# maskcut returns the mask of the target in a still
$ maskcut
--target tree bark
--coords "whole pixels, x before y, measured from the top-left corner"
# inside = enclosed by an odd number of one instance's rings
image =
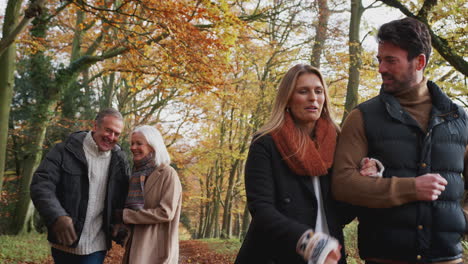
[[[330,11],[328,7],[328,0],[318,0],[317,2],[319,9],[318,25],[315,28],[316,34],[314,39],[314,43],[312,51],[311,65],[317,68],[320,68],[321,59],[321,55],[327,38],[328,23],[330,15]]]
[[[72,119],[76,117],[75,116],[76,110],[78,106],[76,103],[75,98],[80,97],[81,94],[79,85],[76,81],[75,83],[69,86],[68,89],[64,90],[62,98],[63,102],[62,111],[62,116],[68,119]],[[83,32],[81,28],[83,22],[85,17],[85,13],[79,9],[76,14],[76,19],[73,39],[72,44],[70,58],[70,63],[78,59],[81,55],[81,47]],[[86,69],[82,70],[86,72]]]
[[[250,212],[249,212],[247,203],[246,203],[244,208],[244,212],[243,214],[241,231],[240,238],[242,240],[244,239],[247,233],[251,219]]]
[[[198,239],[203,237],[203,229],[205,221],[204,212],[204,208],[205,208],[202,200],[200,200],[199,213],[198,229],[196,237]],[[201,197],[203,197],[203,184],[201,180],[199,180],[201,192]]]
[[[359,97],[358,92],[360,77],[360,71],[362,66],[361,53],[362,48],[360,41],[359,32],[362,15],[364,11],[361,0],[351,0],[351,15],[349,37],[349,77],[347,87],[345,106],[342,122],[344,121],[349,113],[358,103]]]
[[[26,153],[23,163],[23,171],[21,177],[20,195],[18,203],[15,210],[15,220],[12,224],[12,230],[17,234],[31,231],[28,226],[32,218],[31,208],[32,204],[30,198],[29,187],[34,172],[42,158],[42,154],[43,144],[49,122],[53,114],[53,107],[57,102],[59,95],[61,86],[52,80],[52,67],[49,58],[45,55],[44,51],[39,51],[32,55],[30,59],[29,69],[26,70],[30,72],[29,77],[30,82],[35,84],[33,88],[39,91],[35,97],[36,103],[33,108],[34,113],[27,122],[29,124],[28,141],[25,145]],[[41,17],[36,18],[30,31],[34,38],[43,38],[47,35],[48,24],[45,18],[47,14],[42,14]]]
[[[25,14],[22,20],[18,23],[16,23],[19,18],[19,12],[21,5],[23,1],[13,0],[8,0],[7,7],[5,15],[5,22],[3,26],[3,36],[0,42],[0,56],[13,44],[15,40],[18,36],[34,18],[40,14],[45,0],[31,0],[29,7],[25,10]],[[14,21],[13,25],[10,23],[12,18]],[[9,12],[10,5],[12,8]],[[14,9],[13,13],[10,12]]]
[[[37,130],[34,134],[31,145],[29,146],[28,157],[24,160],[23,171],[19,190],[19,196],[20,198],[16,207],[15,219],[12,230],[14,230],[15,234],[20,234],[32,231],[31,226],[32,217],[34,212],[30,197],[29,187],[31,183],[33,173],[40,164],[42,156],[42,144],[44,141],[46,133],[48,121],[44,120],[44,122],[38,122],[32,126]],[[50,117],[46,115],[45,119],[49,119]]]
[[[4,172],[6,167],[7,144],[9,123],[10,107],[13,93],[15,64],[16,60],[16,45],[12,44],[7,46],[1,54],[0,57],[0,192],[2,189],[4,176]],[[9,0],[8,2],[4,19],[2,36],[7,36],[12,33],[12,29],[16,26],[19,16],[22,1]]]
[[[204,212],[204,218],[205,216],[204,224],[202,230],[202,236],[200,237],[204,238],[211,237],[212,227],[211,217],[212,211],[212,204],[211,200],[213,199],[212,182],[211,183],[213,176],[213,168],[210,168],[208,172],[207,171],[207,176],[206,181],[204,185],[206,196],[206,200]]]

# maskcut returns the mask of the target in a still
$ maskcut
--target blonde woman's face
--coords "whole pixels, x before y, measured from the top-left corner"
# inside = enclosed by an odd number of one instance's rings
[[[138,161],[142,159],[148,155],[149,153],[154,152],[154,150],[148,143],[146,139],[143,134],[139,132],[136,132],[132,134],[131,139],[131,145],[130,149],[133,155],[133,161]]]
[[[293,93],[288,103],[288,107],[293,117],[299,125],[313,128],[315,126],[315,122],[320,118],[325,100],[325,93],[324,88],[318,76],[312,73],[305,73],[298,77]]]

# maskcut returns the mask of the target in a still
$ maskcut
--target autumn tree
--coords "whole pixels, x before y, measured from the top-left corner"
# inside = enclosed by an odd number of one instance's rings
[[[317,68],[320,68],[321,59],[321,55],[323,51],[328,34],[327,29],[328,31],[328,25],[331,12],[328,5],[328,0],[319,0],[312,2],[317,5],[318,9],[318,21],[315,26],[315,34],[312,51],[311,61],[311,65]]]
[[[348,73],[349,77],[347,87],[346,98],[344,108],[344,113],[342,119],[342,124],[349,113],[359,102],[359,97],[358,90],[360,83],[360,76],[362,68],[362,40],[360,36],[362,14],[367,10],[375,7],[375,2],[368,6],[364,7],[361,0],[351,0],[351,15],[349,27],[349,41],[348,45],[349,49],[349,69]]]
[[[23,184],[21,201],[18,206],[16,226],[16,230],[24,230],[26,217],[30,204],[27,184],[31,179],[34,168],[41,159],[42,143],[52,116],[55,112],[81,113],[75,109],[67,110],[68,105],[78,89],[85,91],[87,86],[93,84],[90,80],[99,81],[91,74],[110,73],[125,78],[123,73],[153,75],[160,76],[159,83],[172,78],[182,79],[193,84],[188,89],[206,89],[218,79],[224,58],[223,53],[229,43],[229,36],[234,31],[224,30],[237,22],[235,17],[230,15],[227,9],[210,3],[174,1],[159,1],[142,3],[138,1],[114,2],[88,2],[67,2],[58,7],[49,6],[51,15],[43,15],[36,23],[38,30],[43,31],[39,37],[32,35],[32,40],[41,44],[37,52],[29,56],[33,58],[48,51],[52,60],[63,60],[64,56],[69,61],[67,65],[59,64],[57,68],[49,68],[48,72],[41,72],[48,80],[44,94],[46,98],[41,103],[34,116],[40,118],[39,122],[26,122],[35,126],[29,138],[36,139],[29,142],[33,153],[27,157],[35,162],[28,163],[31,168],[23,171]],[[113,102],[116,93],[105,91],[107,102]],[[125,88],[128,78],[118,84]],[[150,85],[149,89],[158,89],[158,85]],[[40,73],[31,68],[31,75]],[[130,87],[137,92],[142,87]],[[118,88],[112,85],[105,88],[113,89]],[[59,12],[66,7],[69,12]],[[91,71],[94,67],[98,68],[97,72]],[[97,92],[86,95],[92,97]],[[50,43],[57,46],[46,46]],[[98,98],[91,98],[98,102]]]
[[[10,106],[13,93],[15,64],[16,58],[16,45],[14,42],[22,31],[23,31],[32,19],[38,15],[41,11],[44,0],[35,0],[30,2],[29,6],[24,12],[22,19],[20,13],[23,1],[9,0],[7,3],[6,12],[4,17],[3,26],[2,37],[0,41],[0,121],[0,192],[2,189],[3,181],[3,177],[5,169],[7,143],[9,122]]]
[[[217,88],[214,92],[204,96],[204,98],[214,96],[212,99],[203,99],[201,108],[205,110],[209,101],[210,113],[203,111],[206,116],[203,123],[203,129],[198,131],[202,137],[200,143],[190,154],[196,160],[188,168],[196,177],[191,180],[199,182],[198,195],[190,195],[196,198],[199,203],[199,210],[198,214],[199,222],[195,237],[221,237],[240,236],[249,222],[243,186],[243,170],[249,142],[252,138],[253,133],[265,122],[269,115],[275,94],[276,87],[285,71],[290,67],[292,62],[297,61],[302,46],[310,42],[310,38],[301,36],[305,25],[300,14],[306,11],[301,1],[278,1],[262,7],[259,0],[256,8],[250,10],[244,6],[239,6],[239,10],[246,12],[257,12],[263,14],[258,20],[249,22],[245,31],[240,35],[233,51],[231,73],[228,74],[228,83]]]

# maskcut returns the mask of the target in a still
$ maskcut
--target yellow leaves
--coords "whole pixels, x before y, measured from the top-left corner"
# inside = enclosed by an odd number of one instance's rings
[[[23,45],[24,49],[23,50],[24,54],[34,54],[40,51],[43,51],[47,49],[44,47],[42,39],[20,38],[22,39],[19,40],[22,46]]]
[[[84,30],[86,27],[84,23],[80,23],[79,25],[78,23],[78,29],[80,30]]]
[[[133,93],[137,93],[138,90],[140,90],[136,87],[134,86],[130,88],[130,92]]]
[[[192,195],[187,199],[192,200],[198,200],[202,202],[209,202],[211,199],[208,198],[203,196],[196,195]]]

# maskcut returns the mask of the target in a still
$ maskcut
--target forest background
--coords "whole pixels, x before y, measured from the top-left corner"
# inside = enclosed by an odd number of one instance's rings
[[[341,123],[351,109],[359,103],[378,94],[381,82],[376,59],[375,32],[382,23],[406,16],[414,17],[430,27],[433,46],[433,54],[425,75],[437,83],[458,104],[468,108],[468,71],[468,3],[464,0],[441,1],[431,0],[383,0],[375,1],[353,0],[267,0],[233,1],[183,0],[168,1],[104,0],[76,1],[32,0],[28,2],[17,0],[2,0],[0,61],[0,234],[20,234],[44,229],[29,198],[29,186],[34,170],[53,145],[63,140],[72,131],[90,129],[97,110],[111,106],[121,111],[125,119],[125,129],[120,143],[128,153],[128,133],[139,124],[155,125],[162,132],[184,189],[181,223],[192,238],[242,238],[250,221],[243,182],[244,164],[252,135],[268,118],[280,78],[292,66],[298,63],[313,64],[324,73],[337,123]]]

